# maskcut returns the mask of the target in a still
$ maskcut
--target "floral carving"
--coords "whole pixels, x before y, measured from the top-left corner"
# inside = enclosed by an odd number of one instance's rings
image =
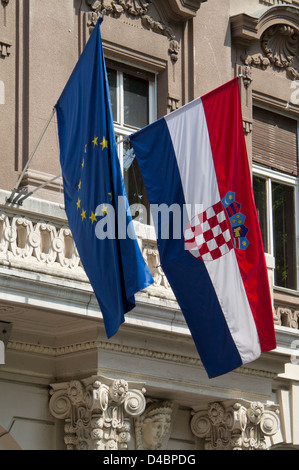
[[[229,402],[225,403],[210,403],[208,409],[200,411],[194,413],[191,422],[191,430],[196,437],[204,440],[204,445],[206,450],[265,450],[267,446],[265,438],[268,436],[273,436],[278,432],[280,424],[278,414],[278,407],[274,405],[265,405],[259,402],[248,402],[243,400],[233,403]]]
[[[144,396],[145,390],[142,383],[136,388],[131,388],[130,384],[124,380],[120,379],[115,380],[104,377],[92,377],[81,381],[77,380],[66,383],[52,385],[51,397],[49,405],[52,415],[58,419],[65,419],[65,434],[64,439],[68,450],[111,450],[126,449],[131,437],[131,426],[130,419],[143,413],[146,404]]]
[[[90,6],[93,11],[102,12],[105,10],[106,14],[110,14],[115,17],[119,17],[123,12],[127,12],[129,15],[138,16],[144,15],[148,10],[149,4],[152,2],[143,0],[117,0],[113,1],[109,0],[87,0],[87,4]]]
[[[100,14],[104,14],[109,15],[115,18],[119,18],[124,13],[130,16],[136,17],[140,17],[144,27],[156,33],[167,37],[170,41],[169,52],[171,59],[174,63],[178,60],[179,48],[179,43],[176,41],[175,36],[171,28],[162,22],[154,20],[149,13],[149,8],[151,1],[139,0],[86,0],[92,11],[88,17],[87,25],[91,31],[94,27]]]

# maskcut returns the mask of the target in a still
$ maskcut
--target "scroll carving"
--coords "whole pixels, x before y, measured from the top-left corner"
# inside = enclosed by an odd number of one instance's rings
[[[237,402],[221,403],[218,402],[210,403],[206,410],[199,411],[194,413],[191,422],[191,430],[196,437],[203,440],[205,449],[208,450],[267,450],[266,437],[274,436],[278,432],[280,425],[278,414],[278,407],[274,405],[266,405],[259,402],[248,402],[243,399]]]
[[[115,18],[119,18],[122,14],[126,13],[127,15],[135,18],[139,17],[143,26],[147,29],[151,30],[156,33],[167,37],[170,43],[168,52],[173,63],[177,62],[180,47],[171,28],[163,23],[152,18],[149,11],[151,1],[139,0],[86,0],[88,5],[92,11],[88,16],[87,25],[91,31],[97,22],[99,15],[104,14],[109,15]]]
[[[66,383],[52,385],[51,397],[49,405],[51,413],[55,418],[65,420],[65,433],[64,440],[68,450],[126,450],[131,437],[131,419],[143,413],[146,405],[144,394],[145,390],[142,384],[132,384],[136,388],[131,388],[131,384],[122,379],[115,380],[104,377],[95,376],[81,381],[77,380]]]

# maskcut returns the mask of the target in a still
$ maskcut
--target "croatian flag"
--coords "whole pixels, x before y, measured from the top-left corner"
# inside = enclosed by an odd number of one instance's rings
[[[169,227],[167,237],[163,226],[164,222],[161,211],[156,228],[158,246],[162,266],[182,311],[204,366],[210,378],[224,374],[257,359],[262,353],[276,348],[271,297],[263,247],[253,196],[250,174],[243,130],[238,79],[236,78],[137,132],[130,137],[144,181],[151,207],[158,208],[165,204],[169,209]],[[177,206],[181,208],[180,227],[178,232]]]

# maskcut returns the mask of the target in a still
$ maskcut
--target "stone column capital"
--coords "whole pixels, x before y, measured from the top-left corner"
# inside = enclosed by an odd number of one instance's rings
[[[205,450],[263,450],[267,449],[266,437],[274,436],[279,431],[280,423],[278,413],[278,405],[270,405],[259,402],[253,402],[242,400],[235,401],[231,401],[209,403],[207,407],[198,411],[194,411],[191,423],[191,430],[196,437],[203,440]]]
[[[54,418],[65,420],[65,433],[64,440],[68,450],[126,450],[131,437],[131,419],[143,413],[146,405],[144,384],[131,382],[121,379],[113,379],[101,376],[93,376],[89,378],[56,384],[52,384],[50,392],[51,396],[49,404],[50,411]]]

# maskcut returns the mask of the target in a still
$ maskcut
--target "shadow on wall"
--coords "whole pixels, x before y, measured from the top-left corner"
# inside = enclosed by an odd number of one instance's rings
[[[15,440],[4,428],[0,426],[0,451],[3,450],[22,450],[21,448]]]

